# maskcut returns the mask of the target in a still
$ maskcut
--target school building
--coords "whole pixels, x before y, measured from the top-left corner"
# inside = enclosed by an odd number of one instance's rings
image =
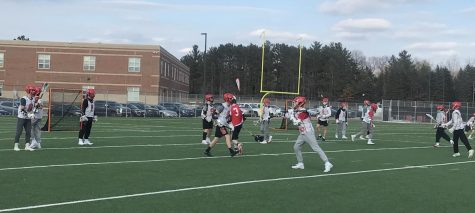
[[[45,82],[49,83],[51,88],[76,89],[84,90],[88,88],[95,88],[97,99],[104,99],[117,101],[122,103],[129,102],[144,102],[155,104],[164,101],[174,101],[178,97],[187,96],[189,92],[189,68],[159,45],[112,44],[94,43],[33,41],[10,40],[0,40],[0,98],[13,98],[24,95],[24,86],[29,83],[34,83],[39,86]]]

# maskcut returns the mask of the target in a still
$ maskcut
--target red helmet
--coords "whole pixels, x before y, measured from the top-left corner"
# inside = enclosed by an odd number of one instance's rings
[[[95,90],[91,88],[86,90],[88,91],[86,93],[88,97],[93,98],[95,97]]]
[[[205,101],[208,101],[213,102],[214,98],[212,94],[206,94],[205,97]]]
[[[372,104],[371,105],[371,110],[374,112],[376,112],[378,108],[378,105],[374,103]]]
[[[306,98],[303,96],[298,96],[294,98],[293,101],[294,108],[300,107],[304,105],[306,102]]]
[[[474,113],[473,111],[472,116],[475,117],[475,112]]]
[[[340,105],[343,109],[343,107],[348,106],[348,103],[346,102],[340,102]]]
[[[444,106],[442,105],[438,105],[436,106],[437,110],[441,111],[444,110]]]
[[[452,108],[455,109],[460,109],[461,107],[461,102],[459,101],[456,101],[452,102]]]
[[[364,101],[365,106],[366,105],[370,105],[371,104],[370,100],[366,99]]]
[[[268,98],[264,98],[263,102],[265,106],[266,104],[266,106],[270,105],[270,99]]]
[[[36,95],[34,94],[35,92],[36,86],[32,84],[27,84],[25,87],[25,91],[29,94]]]
[[[35,87],[35,92],[36,94],[34,95],[40,95],[41,91],[41,88],[39,87]]]
[[[231,101],[236,99],[234,95],[230,93],[225,93],[223,97],[225,102],[229,103],[233,102]]]
[[[322,103],[326,105],[327,103],[328,105],[329,99],[326,97],[322,99]]]

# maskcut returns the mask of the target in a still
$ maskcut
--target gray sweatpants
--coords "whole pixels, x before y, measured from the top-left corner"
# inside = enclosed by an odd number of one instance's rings
[[[361,123],[361,129],[359,133],[355,134],[355,137],[364,136],[368,134],[368,139],[372,139],[373,128],[372,128],[370,123],[367,123],[363,121]]]
[[[23,129],[25,129],[25,143],[30,143],[31,135],[31,121],[30,119],[26,119],[18,118],[17,120],[16,133],[14,143],[19,143],[19,140],[22,133]]]
[[[294,152],[295,152],[298,163],[303,163],[303,159],[302,152],[301,150],[304,143],[308,143],[312,149],[313,150],[317,153],[324,162],[328,162],[328,159],[326,155],[319,145],[314,134],[300,134],[297,139],[294,145]]]
[[[337,125],[337,134],[338,138],[342,138],[342,136],[346,136],[346,130],[347,126],[345,125],[348,123],[344,122],[339,122]]]
[[[270,120],[266,121],[262,121],[260,125],[260,131],[263,135],[264,136],[264,140],[268,141],[269,139],[269,134],[270,136],[269,130],[270,124]]]
[[[38,142],[39,143],[41,143],[41,129],[40,125],[41,123],[41,119],[32,119],[32,127],[31,132],[32,138]]]

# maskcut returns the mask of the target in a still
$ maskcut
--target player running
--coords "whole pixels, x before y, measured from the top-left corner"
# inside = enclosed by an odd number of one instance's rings
[[[458,140],[460,139],[465,146],[468,151],[468,158],[472,158],[474,154],[474,151],[470,145],[466,136],[464,132],[465,123],[463,121],[461,114],[459,110],[461,107],[461,102],[459,101],[454,101],[456,102],[452,102],[452,108],[453,110],[452,115],[452,119],[448,122],[442,125],[442,127],[444,127],[453,126],[449,130],[449,132],[453,132],[453,139],[454,143],[453,146],[453,150],[454,152],[453,157],[458,157],[462,154],[459,153]]]
[[[455,143],[450,138],[445,131],[445,129],[442,125],[447,122],[446,113],[443,105],[437,105],[436,107],[438,112],[437,113],[436,120],[436,124],[434,128],[436,129],[436,140],[434,145],[432,146],[437,147],[441,146],[440,145],[439,140],[440,142],[440,138],[443,138],[452,144]]]
[[[328,127],[328,121],[331,116],[331,109],[329,105],[328,106],[329,101],[328,98],[324,98],[323,97],[322,102],[323,105],[318,108],[318,113],[319,111],[317,118],[318,122],[316,128],[317,126],[318,138],[319,138],[323,141],[325,141]],[[323,126],[323,135],[322,137],[321,130],[321,126]]]
[[[203,132],[202,139],[202,144],[209,144],[210,140],[209,136],[211,133],[213,126],[213,124],[212,115],[215,110],[214,105],[213,107],[214,98],[212,94],[208,94],[206,95],[205,96],[205,105],[204,105],[201,113],[202,123]]]

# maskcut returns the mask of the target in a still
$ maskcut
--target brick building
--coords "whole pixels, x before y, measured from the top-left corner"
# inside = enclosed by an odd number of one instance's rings
[[[18,90],[21,96],[25,84],[33,82],[40,86],[43,82],[48,82],[51,88],[80,89],[92,88],[96,90],[98,99],[105,99],[118,101],[123,103],[139,101],[155,104],[162,101],[174,101],[178,97],[187,96],[189,92],[189,68],[159,45],[143,45],[61,42],[26,41],[10,40],[0,40],[0,97],[7,98],[13,98]]]

